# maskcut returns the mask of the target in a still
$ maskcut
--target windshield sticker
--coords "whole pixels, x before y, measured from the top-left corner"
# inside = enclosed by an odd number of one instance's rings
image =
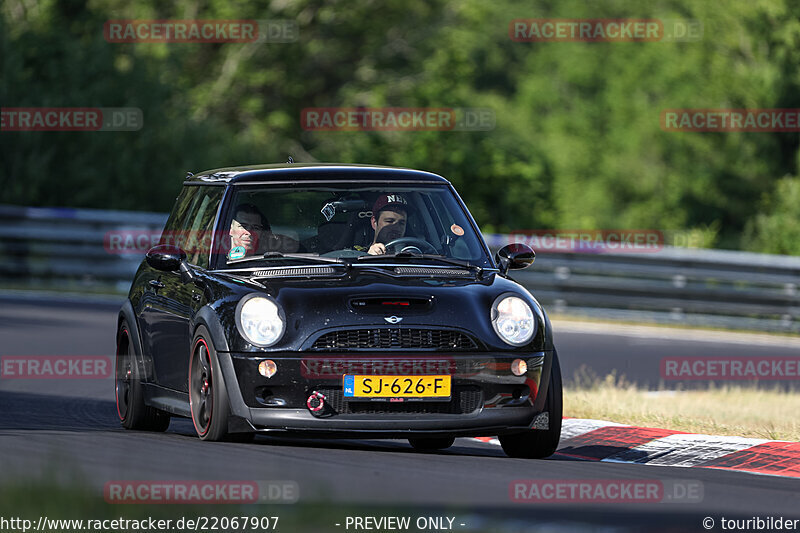
[[[464,234],[464,229],[460,226],[456,224],[452,224],[454,225],[451,225],[450,229],[452,233],[458,236],[463,236]]]
[[[331,221],[335,214],[335,207],[333,203],[327,203],[321,210],[322,215],[324,216],[327,222]]]
[[[243,258],[245,255],[245,248],[242,246],[236,246],[230,251],[229,255],[229,259],[233,260]]]

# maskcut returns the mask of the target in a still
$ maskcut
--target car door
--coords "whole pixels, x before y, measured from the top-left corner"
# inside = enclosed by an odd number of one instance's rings
[[[178,272],[162,272],[153,270],[152,279],[148,283],[153,294],[150,298],[150,304],[142,315],[153,367],[155,381],[158,385],[171,389],[186,392],[191,337],[189,322],[202,303],[202,290],[192,282],[184,283]],[[200,185],[187,185],[175,207],[178,213],[171,229],[166,229],[162,239],[164,243],[178,244],[187,254],[187,262],[195,268],[204,269],[208,267],[210,238],[223,191],[223,187]]]
[[[146,361],[150,362],[148,374],[153,382],[161,385],[165,384],[161,360],[156,358],[156,354],[162,350],[160,346],[162,341],[159,333],[165,329],[161,322],[169,319],[168,310],[170,306],[166,297],[165,289],[168,283],[173,283],[173,275],[154,269],[144,262],[141,277],[136,281],[143,289],[141,300],[141,306],[138,312],[138,320],[141,333],[143,354]],[[160,244],[175,244],[174,238],[180,234],[180,230],[187,216],[195,195],[200,190],[194,187],[184,186],[177,198],[169,218],[162,232]]]

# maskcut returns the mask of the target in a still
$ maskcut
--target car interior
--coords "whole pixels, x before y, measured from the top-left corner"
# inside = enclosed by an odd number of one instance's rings
[[[377,198],[387,191],[339,191],[326,194],[321,191],[309,191],[300,197],[292,192],[292,201],[288,202],[283,194],[264,194],[264,190],[239,193],[234,204],[252,203],[268,216],[273,233],[285,235],[299,242],[298,252],[322,255],[335,255],[336,251],[368,248],[373,243],[374,231],[371,225],[372,206]],[[401,191],[409,200],[409,209],[405,237],[420,239],[431,244],[438,254],[467,259],[479,257],[482,253],[476,243],[471,243],[446,229],[457,221],[440,218],[451,216],[436,194],[428,194],[418,191]]]

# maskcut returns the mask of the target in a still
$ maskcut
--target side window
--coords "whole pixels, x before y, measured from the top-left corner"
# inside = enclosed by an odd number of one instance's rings
[[[162,234],[162,238],[159,244],[173,244],[175,239],[175,233],[181,230],[188,211],[195,194],[199,191],[200,187],[184,186],[177,198],[171,214],[168,219]]]
[[[208,268],[209,256],[212,239],[213,226],[224,188],[217,186],[190,186],[185,186],[178,199],[172,214],[167,222],[162,238],[162,243],[177,244],[187,253],[187,261],[191,264],[204,268]]]
[[[202,268],[208,268],[209,260],[213,238],[213,227],[224,188],[216,186],[195,187],[202,190],[195,196],[182,228],[186,235],[186,241],[185,250],[187,254],[187,261]]]

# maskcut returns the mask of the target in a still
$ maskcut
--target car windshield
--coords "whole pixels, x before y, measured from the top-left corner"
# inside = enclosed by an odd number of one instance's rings
[[[224,242],[218,247],[217,268],[248,267],[287,261],[296,263],[306,257],[309,263],[319,263],[321,259],[331,259],[356,264],[377,265],[381,256],[391,263],[418,262],[444,264],[434,256],[460,261],[468,266],[492,267],[481,240],[451,189],[443,184],[354,185],[348,184],[319,186],[315,184],[303,187],[236,186],[224,219],[220,223],[218,235]],[[376,260],[358,261],[359,257],[374,256]]]

